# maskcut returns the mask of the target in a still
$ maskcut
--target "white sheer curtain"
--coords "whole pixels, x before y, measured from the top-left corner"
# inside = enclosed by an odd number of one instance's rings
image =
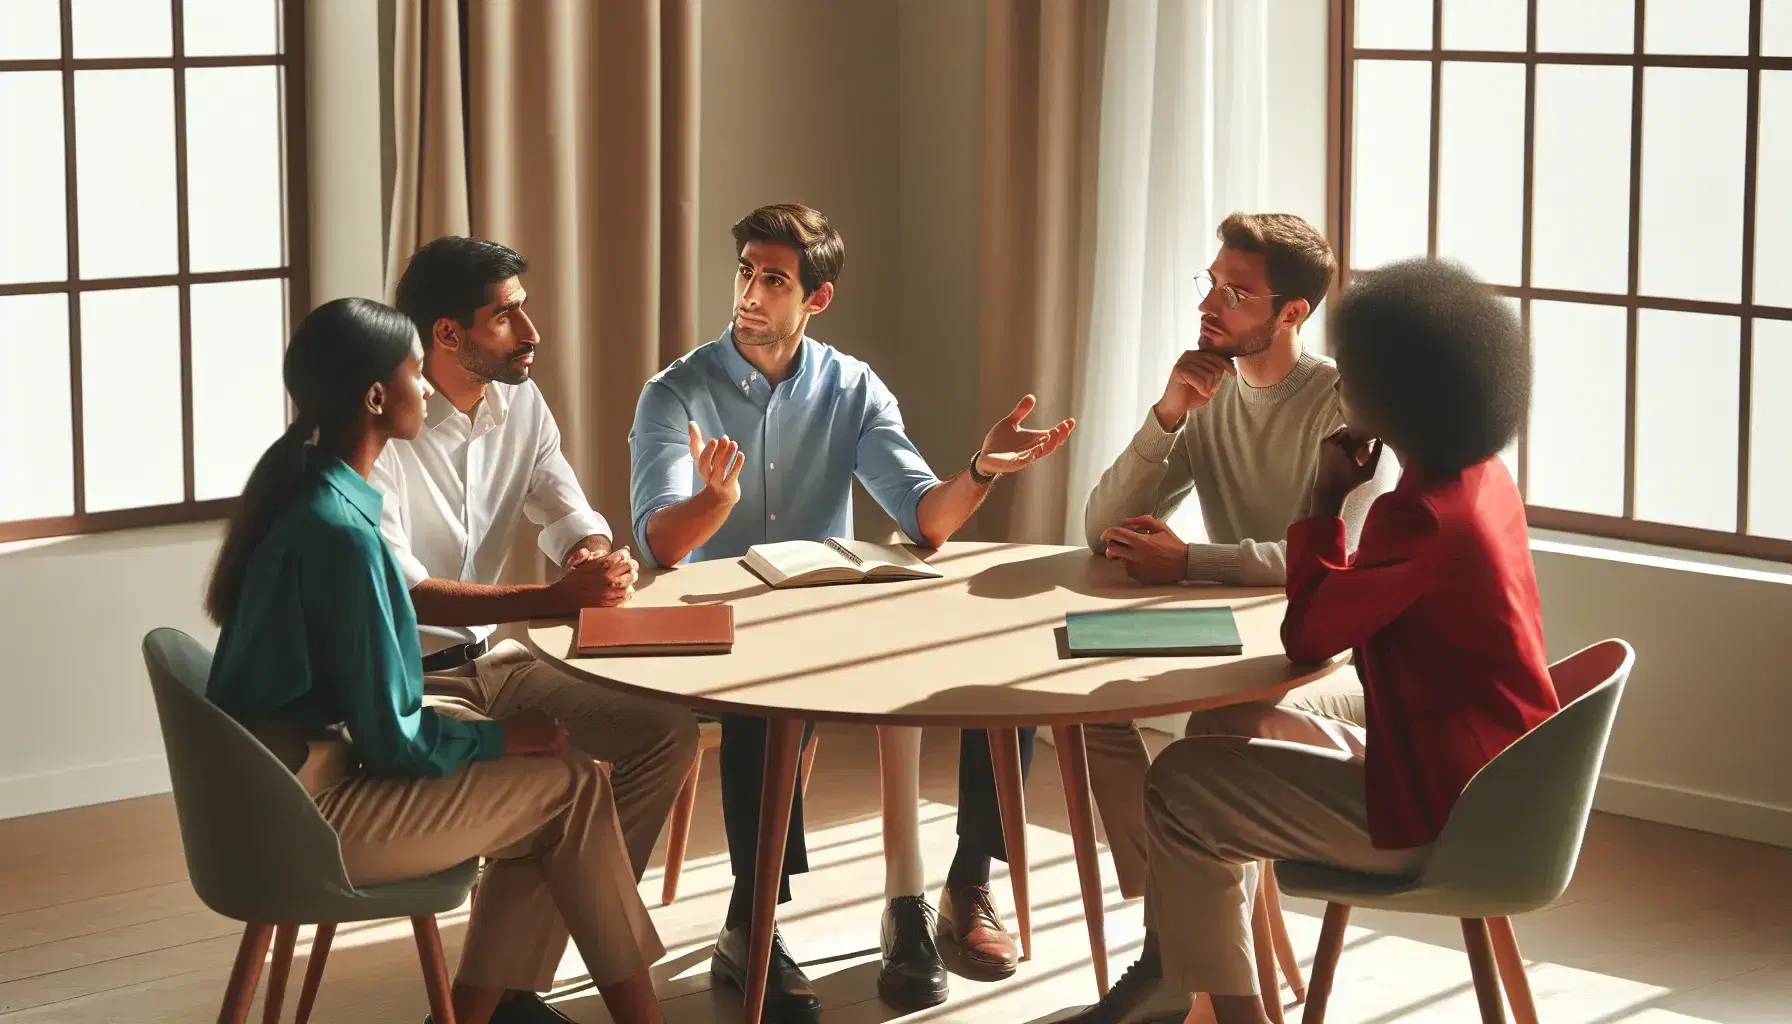
[[[1269,130],[1267,90],[1268,0],[1114,0],[1109,11],[1102,76],[1094,257],[1088,343],[1076,390],[1077,439],[1069,446],[1071,491],[1066,520],[1068,543],[1082,543],[1084,500],[1104,469],[1121,452],[1162,390],[1166,375],[1180,353],[1198,342],[1199,316],[1192,278],[1211,261],[1218,223],[1231,211],[1260,209],[1266,195]],[[1172,524],[1186,540],[1206,539],[1197,503],[1190,500]]]

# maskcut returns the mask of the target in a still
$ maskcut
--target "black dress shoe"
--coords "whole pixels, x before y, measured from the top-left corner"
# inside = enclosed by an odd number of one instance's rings
[[[490,1019],[490,1024],[576,1024],[572,1020],[559,1012],[543,1000],[540,995],[530,992],[520,992],[500,1002]],[[433,1024],[433,1018],[426,1015],[423,1024]]]
[[[765,998],[763,1019],[771,1024],[820,1024],[820,1003],[809,980],[789,952],[780,934],[775,930]],[[712,982],[724,983],[746,993],[747,965],[749,957],[750,929],[746,927],[730,929],[725,927],[718,936],[710,965]]]
[[[574,1024],[571,1019],[550,1006],[539,994],[523,991],[500,1003],[490,1019],[490,1024]]]
[[[947,972],[934,938],[936,912],[921,895],[899,896],[888,904],[882,917],[881,938],[882,964],[877,983],[878,992],[883,1001],[897,1008],[911,1011],[933,1006],[946,1000],[948,993]]]
[[[1161,960],[1155,955],[1143,956],[1126,970],[1099,1002],[1070,1017],[1063,1019],[1059,1024],[1177,1024],[1186,1018],[1192,1005],[1192,997],[1189,993],[1175,991],[1163,982]]]

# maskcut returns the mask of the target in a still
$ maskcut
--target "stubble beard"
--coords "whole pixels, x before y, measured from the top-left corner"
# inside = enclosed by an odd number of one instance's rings
[[[1220,355],[1235,359],[1255,356],[1267,350],[1274,342],[1276,321],[1272,319],[1247,334],[1229,337],[1224,345],[1214,343],[1211,339],[1203,338],[1203,348]]]
[[[514,352],[507,356],[497,356],[476,348],[464,346],[459,351],[459,362],[463,368],[483,380],[500,382],[510,385],[520,385],[529,379],[531,366],[515,364],[514,358],[525,350]]]

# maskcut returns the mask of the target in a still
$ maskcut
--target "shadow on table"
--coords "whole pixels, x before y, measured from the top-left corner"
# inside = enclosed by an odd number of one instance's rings
[[[1085,596],[1112,598],[1136,598],[1153,604],[1186,601],[1234,600],[1255,597],[1280,598],[1277,590],[1197,585],[1143,585],[1130,579],[1119,562],[1092,554],[1080,548],[1007,562],[981,570],[969,578],[969,592],[972,596],[994,600],[1022,599],[1060,589]]]
[[[1027,684],[1103,662],[1136,662],[1142,659],[1066,658],[1063,667],[1003,685],[967,685],[936,691],[925,698],[894,709],[892,713],[936,716],[964,727],[976,727],[980,719],[995,725],[1064,725],[1103,721],[1118,721],[1274,699],[1310,679],[1311,667],[1296,665],[1280,654],[1266,654],[1169,669],[1152,675],[1140,670],[1086,692],[1062,693],[1022,687]],[[1118,692],[1126,693],[1126,704],[1094,714],[1087,709],[1105,705],[1104,696]]]

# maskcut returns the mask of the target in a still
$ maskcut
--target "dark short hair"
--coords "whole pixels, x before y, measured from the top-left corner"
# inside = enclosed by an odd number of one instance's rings
[[[1320,232],[1305,220],[1292,214],[1272,213],[1232,213],[1222,222],[1217,232],[1223,247],[1265,256],[1269,286],[1278,297],[1273,304],[1277,313],[1293,298],[1306,299],[1310,313],[1319,307],[1329,290],[1335,272],[1336,260],[1331,246]]]
[[[394,305],[414,323],[426,347],[433,347],[434,323],[445,317],[470,328],[474,311],[490,302],[493,286],[527,271],[527,260],[514,250],[493,241],[467,236],[445,236],[422,245],[412,255],[397,286]]]
[[[1528,339],[1510,305],[1456,264],[1417,259],[1396,263],[1359,277],[1341,298],[1333,323],[1332,348],[1350,400],[1363,406],[1387,436],[1383,439],[1426,471],[1449,474],[1481,462],[1507,448],[1528,416],[1533,370]]]
[[[844,240],[822,213],[799,204],[779,204],[761,207],[736,222],[731,228],[737,256],[747,243],[754,241],[787,245],[797,250],[799,257],[799,275],[805,297],[821,287],[838,279],[844,263]]]

